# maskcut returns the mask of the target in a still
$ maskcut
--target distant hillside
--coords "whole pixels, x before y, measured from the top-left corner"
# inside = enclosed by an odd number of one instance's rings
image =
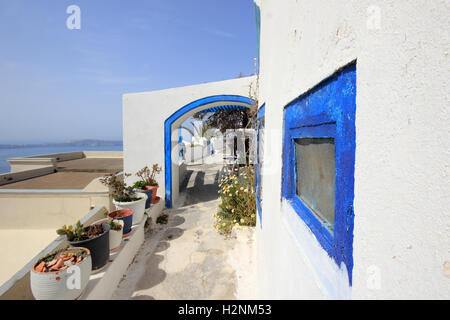
[[[55,143],[30,144],[0,144],[0,149],[15,149],[20,148],[41,147],[88,147],[119,146],[123,146],[123,142],[121,141],[96,140],[92,139],[86,139],[84,140],[80,140],[67,142]]]

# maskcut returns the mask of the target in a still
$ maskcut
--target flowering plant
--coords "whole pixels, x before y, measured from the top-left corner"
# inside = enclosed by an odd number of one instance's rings
[[[216,230],[224,234],[229,234],[234,226],[256,226],[256,199],[254,189],[255,178],[254,177],[254,170],[252,166],[246,166],[236,170],[232,173],[223,177],[219,185],[219,192],[221,200],[216,217],[215,226]]]
[[[162,169],[158,164],[154,164],[150,170],[147,166],[137,172],[136,174],[141,180],[136,182],[134,185],[134,188],[139,189],[143,189],[147,186],[158,186],[158,184],[155,178],[156,174],[160,173]]]
[[[136,195],[134,190],[126,185],[124,181],[115,174],[110,174],[99,180],[101,183],[109,187],[110,191],[110,194],[115,201],[120,202],[130,202],[135,201],[139,199]],[[125,174],[125,178],[131,175],[129,174]]]

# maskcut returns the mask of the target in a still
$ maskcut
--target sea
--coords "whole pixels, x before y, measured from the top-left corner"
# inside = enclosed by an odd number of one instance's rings
[[[0,174],[9,173],[10,171],[10,166],[7,160],[8,158],[23,157],[51,154],[81,151],[122,151],[124,147],[120,146],[95,146],[91,147],[85,146],[55,146],[53,147],[49,146],[47,147],[28,147],[12,149],[0,149]]]

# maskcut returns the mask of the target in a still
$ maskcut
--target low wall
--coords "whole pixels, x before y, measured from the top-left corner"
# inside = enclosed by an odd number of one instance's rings
[[[118,251],[110,254],[109,262],[101,271],[91,274],[89,282],[86,289],[79,300],[97,300],[110,299],[127,269],[132,262],[138,251],[144,241],[144,229],[146,219],[143,219],[140,224],[134,226],[131,235],[123,242]],[[42,257],[55,251],[68,246],[65,236],[60,236],[53,241],[42,251],[32,259],[9,280],[0,287],[0,300],[34,300],[31,290],[30,281],[30,271],[36,261]],[[104,218],[105,207],[96,207],[80,220],[83,225],[89,225]],[[163,206],[161,201],[161,205],[153,206],[152,212],[147,213],[154,219]]]
[[[61,153],[53,154],[41,155],[26,157],[11,158],[6,160],[10,163],[11,173],[19,173],[23,175],[27,177],[21,180],[35,177],[31,171],[37,169],[41,169],[49,167],[56,168],[56,162],[80,159],[84,158],[85,156],[83,152],[69,152],[67,153]],[[7,182],[12,184],[12,181]],[[28,176],[27,172],[30,174]],[[0,183],[1,186],[1,180]]]
[[[44,167],[34,168],[30,170],[26,170],[15,172],[8,173],[0,175],[0,185],[4,185],[9,184],[16,182],[22,181],[28,179],[46,175],[50,174],[55,172],[55,167],[53,166],[46,166]]]
[[[11,158],[6,160],[10,163],[11,173],[15,173],[21,171],[29,170],[46,167],[50,166],[55,167],[58,162],[81,159],[86,158],[123,158],[123,151],[80,151],[78,152],[72,152],[41,155],[26,157]]]
[[[32,259],[9,280],[0,287],[0,300],[33,300],[30,284],[30,271],[34,263],[42,257],[55,251],[63,248],[68,245],[65,236],[59,236]],[[99,206],[92,210],[86,215],[80,219],[82,224],[87,225],[104,218],[105,207]]]
[[[40,155],[28,157],[29,158],[55,158],[57,162],[65,161],[74,160],[85,158],[85,154],[82,150],[77,152],[72,152],[60,153],[44,155]]]
[[[10,171],[11,173],[15,173],[27,170],[31,170],[41,168],[47,167],[51,167],[55,168],[56,166],[56,159],[54,158],[15,158],[11,159],[7,159],[10,164]]]
[[[81,190],[5,190],[0,190],[0,220],[2,221],[0,229],[41,229],[58,228],[66,224],[71,224],[80,219],[85,212],[89,211],[92,207],[103,206],[112,210],[108,191],[92,192],[85,192]]]
[[[83,151],[85,157],[88,158],[123,158],[123,152],[121,151]]]

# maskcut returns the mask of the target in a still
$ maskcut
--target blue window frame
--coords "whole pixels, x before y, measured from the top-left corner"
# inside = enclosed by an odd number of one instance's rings
[[[351,286],[353,263],[353,228],[354,214],[353,210],[354,188],[355,142],[356,81],[356,62],[353,62],[342,69],[287,105],[284,112],[283,163],[282,196],[289,201],[298,215],[309,227],[321,245],[339,266],[344,263],[347,269]],[[333,187],[334,195],[334,221],[328,225],[298,194],[297,185],[297,171],[300,160],[296,158],[296,143],[302,139],[308,139],[312,141],[319,139],[326,139],[334,144],[334,167],[334,183]],[[309,176],[314,173],[309,171]]]
[[[256,141],[255,151],[256,155],[255,172],[255,187],[256,205],[260,223],[260,227],[262,227],[262,170],[264,154],[264,148],[263,150],[264,142],[264,138],[265,116],[265,105],[264,103],[258,111],[257,118],[255,125],[255,132],[256,136],[255,143]]]

